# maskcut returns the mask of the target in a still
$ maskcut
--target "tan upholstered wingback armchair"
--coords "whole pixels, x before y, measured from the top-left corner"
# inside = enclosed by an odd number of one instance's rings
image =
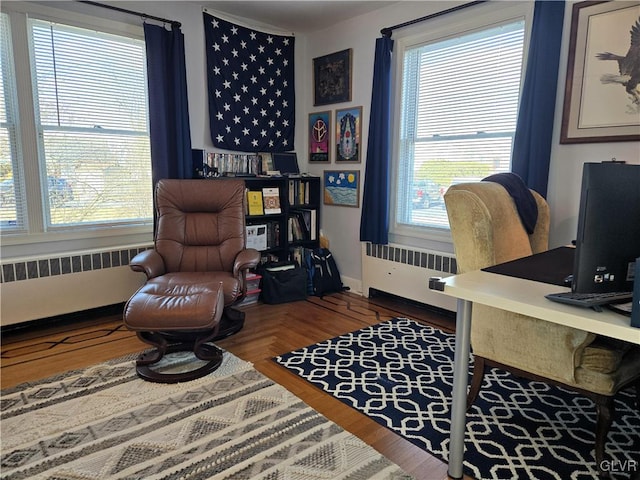
[[[598,415],[596,430],[596,461],[598,466],[604,458],[604,444],[613,416],[613,396],[623,387],[635,383],[640,404],[640,350],[630,344],[609,339],[587,332],[475,303],[472,310],[471,343],[474,360],[474,371],[467,403],[469,409],[478,395],[486,365],[508,369],[519,375],[567,386],[589,397],[596,403]],[[543,197],[532,191],[539,212],[533,233],[528,234],[522,222],[513,199],[504,187],[498,183],[483,181],[454,185],[444,195],[455,251],[458,273],[473,271],[547,250],[550,219],[549,208]]]

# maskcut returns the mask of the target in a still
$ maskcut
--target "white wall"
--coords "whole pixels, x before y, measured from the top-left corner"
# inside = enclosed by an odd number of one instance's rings
[[[434,2],[402,2],[336,25],[329,29],[307,35],[296,32],[296,127],[295,145],[302,171],[321,176],[324,169],[348,168],[360,171],[364,177],[371,95],[375,42],[382,28],[400,23],[451,7],[460,2],[444,1]],[[180,21],[185,38],[186,61],[192,144],[194,148],[213,149],[209,128],[205,68],[206,62],[201,7],[187,2],[126,2],[126,8],[174,20]],[[307,161],[307,137],[306,126],[309,112],[341,109],[353,106],[363,106],[361,150],[362,163],[336,166],[335,162],[309,165]],[[321,211],[322,232],[330,240],[330,247],[337,261],[345,283],[354,286],[359,285],[362,276],[361,248],[359,239],[360,209],[345,207],[323,205]],[[313,107],[312,64],[313,58],[348,48],[353,49],[353,63],[352,102]],[[235,19],[240,23],[259,27],[260,23],[246,19]],[[222,13],[223,18],[235,20],[226,14]],[[426,248],[434,248],[434,245],[420,245]]]
[[[554,130],[552,146],[547,199],[550,205],[551,213],[550,246],[554,247],[566,244],[575,238],[577,226],[577,220],[581,181],[582,167],[585,162],[596,162],[607,161],[613,158],[635,164],[640,164],[640,142],[589,143],[579,144],[559,144],[563,107],[564,93],[569,47],[569,37],[572,9],[574,2],[567,2],[564,21],[563,40],[561,50]]]
[[[568,145],[559,145],[572,8],[574,2],[567,2],[560,60],[556,110],[547,199],[550,204],[552,220],[550,238],[550,247],[566,244],[575,238],[582,167],[584,162],[598,162],[614,158],[632,163],[640,164],[640,142],[595,143]],[[354,98],[350,105],[364,105],[363,140],[363,158],[366,158],[366,138],[371,90],[371,78],[373,70],[374,44],[381,28],[394,25],[453,6],[454,2],[400,2],[400,4],[382,9],[336,26],[332,29],[308,36],[307,71],[311,71],[311,58],[346,48],[354,48]],[[360,278],[361,264],[359,241],[360,210],[337,207],[326,207],[323,212],[322,221],[323,232],[331,239],[331,247],[344,276]],[[449,22],[455,19],[455,13],[431,21],[424,26]],[[311,92],[307,91],[306,103],[311,111],[324,109],[313,106]],[[439,249],[441,245],[421,242],[420,247]],[[309,170],[320,175],[323,167],[313,165]],[[331,105],[330,108],[342,108],[344,105]],[[364,172],[364,162],[359,168]]]
[[[361,170],[364,175],[373,67],[375,39],[380,36],[380,29],[446,9],[463,2],[441,1],[402,2],[336,25],[329,29],[308,35],[296,34],[296,114],[297,124],[295,144],[301,163],[301,169],[320,176],[324,169],[336,168],[336,163],[305,165],[307,140],[306,127],[309,112],[363,105],[362,140],[362,164],[348,164],[349,168]],[[575,236],[582,164],[588,161],[600,161],[615,158],[632,163],[640,163],[639,142],[626,142],[594,144],[560,145],[559,141],[570,26],[572,2],[568,2],[565,17],[565,31],[562,44],[548,198],[552,214],[551,247],[569,242]],[[194,148],[212,149],[209,128],[206,85],[204,38],[201,6],[191,2],[111,2],[127,8],[181,22],[185,38],[187,74],[192,143]],[[323,205],[321,216],[323,232],[329,239],[343,276],[358,282],[361,278],[361,248],[359,240],[360,209]],[[313,107],[312,84],[312,58],[341,50],[353,48],[353,100],[348,103]],[[77,10],[132,23],[138,19],[77,3],[47,2],[51,6],[55,5]],[[439,24],[455,21],[455,13],[431,21]],[[443,246],[421,242],[420,247],[437,249]],[[255,21],[245,20],[241,23],[259,26]],[[424,28],[430,28],[430,24],[424,24]]]

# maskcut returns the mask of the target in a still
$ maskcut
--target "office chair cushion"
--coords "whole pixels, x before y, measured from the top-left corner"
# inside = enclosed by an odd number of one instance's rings
[[[633,382],[638,382],[638,372],[640,372],[640,348],[636,346],[632,346],[622,358],[618,368],[614,371],[610,373],[605,373],[581,366],[577,367],[575,374],[577,386],[586,390],[606,395],[614,395],[622,386],[629,385]]]
[[[611,373],[618,369],[625,355],[633,346],[629,343],[605,337],[598,337],[590,345],[586,347],[582,354],[580,366],[601,373]]]

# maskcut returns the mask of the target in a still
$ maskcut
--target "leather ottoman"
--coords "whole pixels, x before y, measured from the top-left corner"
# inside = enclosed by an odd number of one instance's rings
[[[123,319],[125,326],[136,333],[142,341],[156,347],[155,350],[141,354],[136,361],[136,370],[139,376],[145,380],[162,383],[173,383],[195,379],[214,371],[222,362],[222,351],[214,345],[205,343],[217,336],[224,307],[224,298],[221,284],[217,282],[207,281],[207,272],[178,272],[167,274],[147,281],[130,299],[125,305]],[[190,371],[175,373],[165,373],[149,368],[160,361],[165,354],[192,350],[197,358],[206,362],[203,366]]]

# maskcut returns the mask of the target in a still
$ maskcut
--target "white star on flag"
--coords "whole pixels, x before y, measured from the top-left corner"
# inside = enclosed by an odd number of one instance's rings
[[[229,150],[248,152],[279,152],[292,150],[294,143],[295,121],[294,62],[294,37],[269,34],[233,24],[204,12],[203,14],[205,31],[211,136],[216,147]]]

